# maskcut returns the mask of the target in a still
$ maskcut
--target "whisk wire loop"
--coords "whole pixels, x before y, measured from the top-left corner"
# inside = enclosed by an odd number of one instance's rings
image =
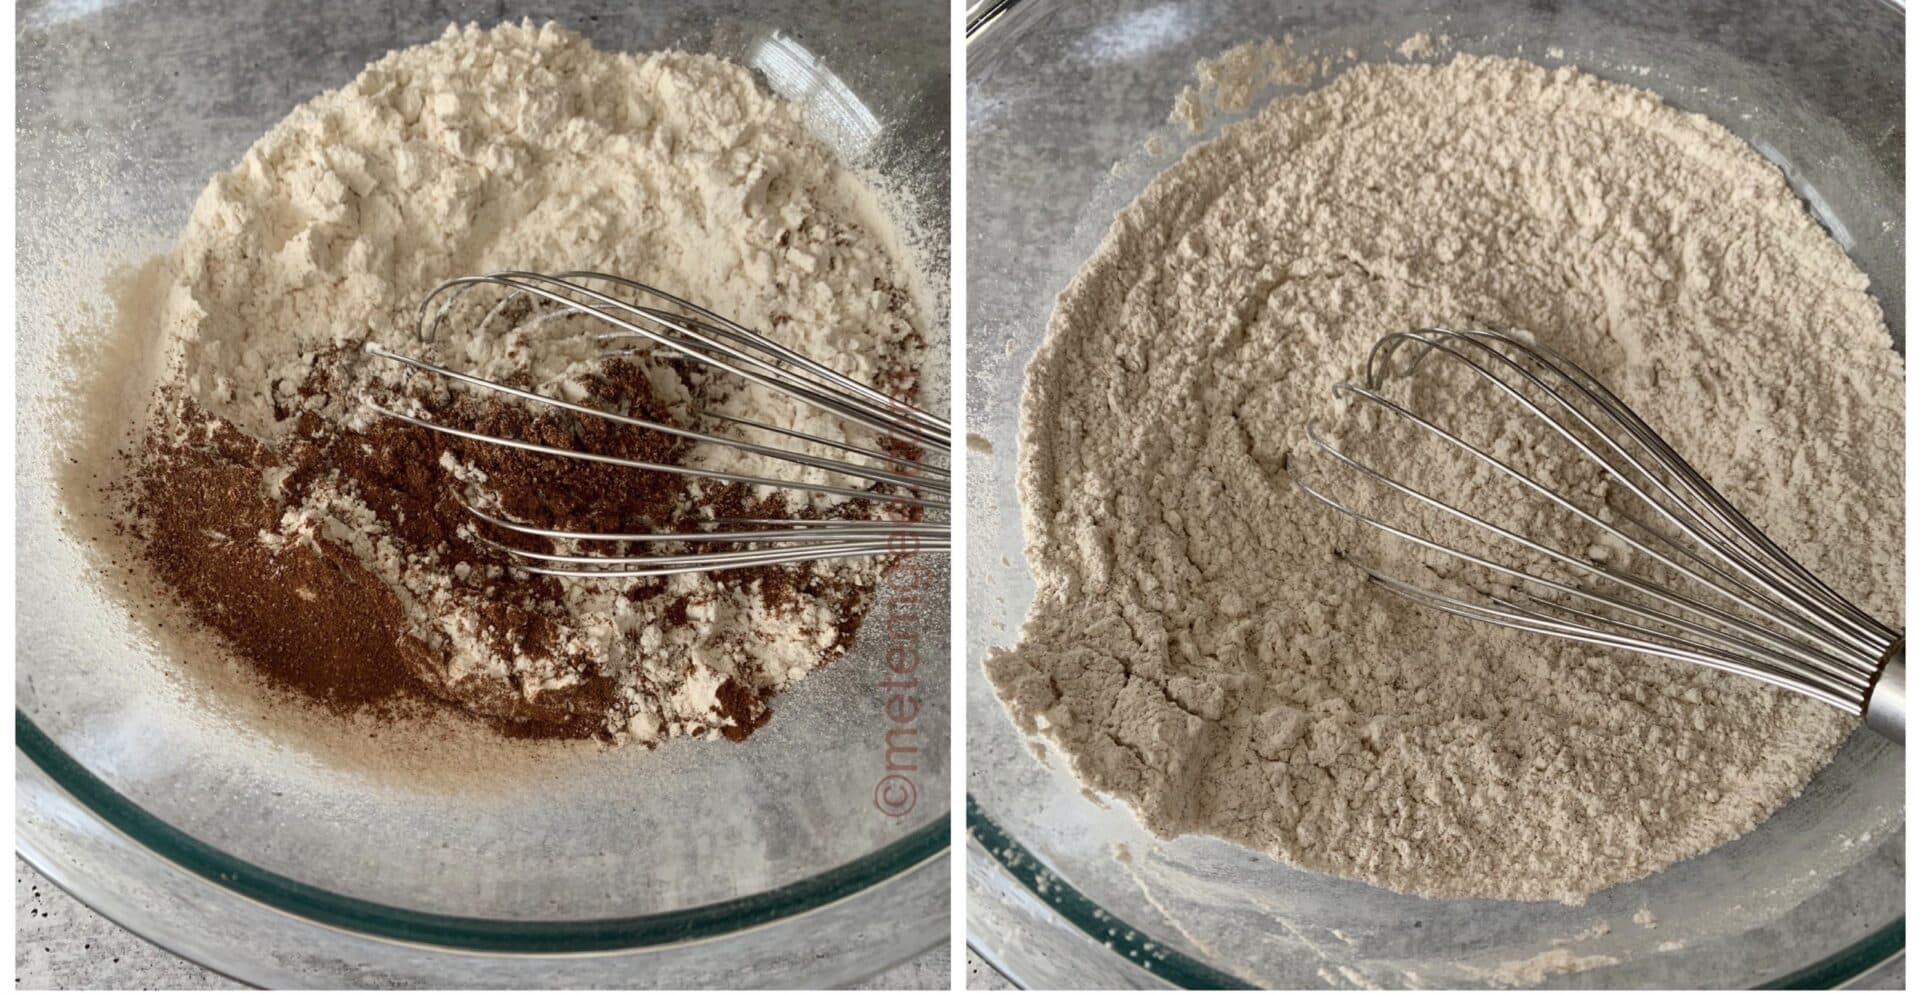
[[[434,316],[435,329],[444,320],[455,298],[468,288],[491,283],[597,319],[619,330],[617,334],[601,333],[600,337],[638,337],[669,349],[689,359],[719,369],[885,435],[932,446],[946,446],[950,430],[946,421],[901,403],[693,303],[646,284],[611,275],[579,271],[556,274],[510,271],[452,279],[434,290],[422,304],[423,320],[436,296],[453,293]],[[608,283],[655,296],[695,316],[688,319],[659,308],[643,307],[588,286],[583,280]]]
[[[427,294],[418,309],[417,332],[423,347],[449,340],[447,325],[468,294],[490,287],[500,293],[468,330],[470,338],[523,331],[572,315],[594,321],[601,358],[672,356],[779,394],[881,440],[875,446],[716,411],[697,411],[697,419],[800,444],[782,446],[606,410],[452,368],[446,364],[369,343],[366,353],[435,379],[529,404],[817,471],[827,479],[791,479],[697,465],[658,462],[574,449],[464,428],[370,399],[363,403],[383,416],[465,440],[543,455],[769,490],[839,498],[910,513],[909,518],[743,517],[699,520],[667,530],[600,532],[546,527],[482,510],[463,498],[467,513],[498,535],[560,545],[552,551],[523,547],[477,530],[476,536],[525,572],[575,578],[635,578],[898,554],[904,551],[946,552],[951,474],[947,459],[949,423],[698,305],[645,283],[601,273],[505,271],[450,279]],[[628,554],[635,545],[732,546],[713,550]]]
[[[536,527],[494,515],[461,500],[462,507],[476,518],[496,528],[532,537],[580,542],[663,543],[708,543],[810,541],[825,537],[841,540],[852,538],[891,539],[898,540],[906,536],[923,537],[943,543],[949,531],[940,523],[857,520],[837,521],[801,519],[715,519],[712,524],[751,524],[780,527],[785,530],[764,529],[723,531],[590,532]]]
[[[1734,626],[1773,646],[1756,643],[1589,589],[1537,575],[1412,532],[1342,504],[1297,479],[1295,484],[1318,502],[1416,546],[1437,552],[1505,577],[1619,611],[1690,634],[1812,680],[1848,680],[1845,669],[1810,660],[1791,643],[1696,600],[1587,563],[1488,522],[1419,491],[1408,488],[1347,457],[1344,453],[1320,443],[1325,451],[1370,478],[1456,518],[1585,573],[1621,583],[1667,604]],[[1533,618],[1538,625],[1560,627],[1546,612],[1548,608],[1572,609],[1541,600],[1533,610],[1505,603],[1515,614]],[[1429,592],[1423,600],[1470,607],[1469,601]],[[1376,570],[1362,566],[1363,570],[1378,580],[1390,579]],[[1399,580],[1389,587],[1411,587]],[[1609,618],[1604,622],[1625,626]],[[1688,645],[1703,652],[1704,646]]]
[[[1862,648],[1872,646],[1871,631],[1878,623],[1839,596],[1773,543],[1669,446],[1665,440],[1595,377],[1546,347],[1487,332],[1453,332],[1425,329],[1388,337],[1418,341],[1454,357],[1503,390],[1576,447],[1587,458],[1667,520],[1750,579],[1777,585],[1775,592],[1803,617]],[[1566,424],[1476,362],[1449,347],[1450,340],[1464,342],[1518,374],[1555,401],[1561,410],[1628,465],[1631,474],[1597,451]],[[1493,345],[1502,344],[1561,379],[1620,428],[1683,486],[1679,493],[1642,457],[1636,456],[1564,394]],[[1641,481],[1659,490],[1664,502],[1647,492]],[[1669,502],[1689,517],[1682,522],[1669,507]]]
[[[1516,592],[1445,593],[1393,576],[1342,553],[1380,587],[1411,601],[1454,615],[1530,632],[1687,662],[1747,676],[1867,717],[1871,726],[1896,741],[1904,736],[1903,636],[1833,590],[1772,541],[1599,379],[1553,349],[1509,333],[1423,328],[1384,335],[1366,354],[1361,385],[1339,383],[1334,390],[1348,411],[1373,410],[1362,430],[1392,424],[1488,470],[1525,499],[1542,499],[1570,522],[1631,552],[1637,572],[1612,563],[1604,543],[1580,544],[1580,552],[1555,547],[1402,480],[1388,469],[1353,454],[1309,424],[1310,450],[1393,505],[1437,514],[1506,553],[1484,555],[1433,537],[1428,526],[1401,526],[1309,482],[1290,464],[1287,474],[1308,498],[1405,544],[1484,571]],[[1601,501],[1597,510],[1563,492],[1558,478],[1529,471],[1417,409],[1425,396],[1412,383],[1424,368],[1437,362],[1468,371],[1467,384],[1492,387],[1491,404],[1472,409],[1495,417],[1504,405],[1522,416],[1507,427],[1534,424],[1600,476],[1586,497]],[[1504,451],[1525,457],[1539,445],[1508,439]],[[1393,382],[1407,383],[1404,401],[1386,395]],[[1534,559],[1533,567],[1502,561],[1514,552]]]
[[[1373,581],[1401,597],[1456,616],[1516,630],[1699,665],[1749,678],[1783,689],[1800,692],[1822,702],[1841,708],[1851,708],[1850,698],[1818,687],[1806,688],[1792,676],[1748,664],[1741,656],[1712,651],[1649,629],[1620,626],[1643,637],[1616,634],[1604,629],[1557,622],[1553,618],[1497,600],[1493,608],[1439,595],[1371,570],[1365,570]]]
[[[491,390],[537,405],[551,407],[688,440],[732,447],[741,451],[878,482],[945,493],[946,487],[943,483],[923,481],[913,475],[884,471],[793,450],[771,447],[620,414],[556,398],[481,378],[413,357],[393,352],[370,342],[366,349],[369,354],[392,360],[420,370],[480,388]],[[795,489],[816,489],[807,485],[755,477],[735,477],[682,467],[601,457],[601,461],[664,472]],[[530,445],[480,433],[458,432],[373,405],[377,411],[468,438],[485,438],[528,450],[568,456],[591,457],[566,450]],[[820,488],[817,492],[843,495],[858,494],[870,499],[914,504],[911,498],[843,488]]]
[[[1346,454],[1323,439],[1316,426],[1308,426],[1308,437],[1316,446],[1373,481],[1514,544],[1546,556],[1575,571],[1632,589],[1668,606],[1736,628],[1817,666],[1844,669],[1844,664],[1826,657],[1817,649],[1806,647],[1693,597],[1689,597],[1542,544],[1388,477],[1381,471]],[[1336,395],[1356,397],[1393,414],[1576,516],[1584,523],[1700,583],[1713,587],[1714,583],[1589,512],[1506,461],[1473,446],[1455,434],[1374,391],[1345,384],[1335,386]],[[1730,601],[1763,615],[1768,606],[1764,600],[1746,599],[1724,591]],[[1458,555],[1461,551],[1441,544],[1436,550]],[[1514,570],[1516,577],[1535,578]]]

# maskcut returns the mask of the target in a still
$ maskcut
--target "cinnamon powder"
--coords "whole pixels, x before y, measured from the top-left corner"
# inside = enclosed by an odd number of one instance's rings
[[[369,712],[385,717],[452,708],[471,714],[506,735],[537,738],[606,737],[625,720],[616,681],[589,659],[568,657],[561,579],[509,570],[469,569],[464,580],[482,592],[482,632],[499,653],[553,660],[577,682],[531,694],[510,675],[507,688],[484,680],[451,680],[435,649],[421,639],[398,596],[348,549],[320,535],[311,542],[265,542],[281,527],[281,514],[323,483],[351,490],[408,547],[432,551],[445,566],[498,563],[503,555],[478,539],[487,530],[460,503],[466,489],[442,456],[485,473],[485,488],[507,518],[560,530],[599,532],[693,530],[704,506],[714,517],[779,517],[791,514],[781,496],[756,497],[743,485],[727,485],[696,499],[686,476],[546,455],[449,436],[395,420],[378,420],[362,433],[309,414],[294,415],[292,441],[276,451],[177,397],[182,419],[196,427],[188,443],[151,438],[130,483],[138,552],[193,620],[213,631],[275,688],[342,716]],[[432,416],[449,427],[671,466],[683,455],[687,443],[667,434],[556,410],[458,392]],[[865,593],[800,568],[769,566],[714,575],[775,609],[803,595],[833,602],[840,630],[829,659],[843,651],[868,608]],[[587,386],[601,408],[662,423],[673,419],[639,364],[615,361]],[[767,695],[728,677],[716,692],[720,733],[739,742],[771,717]],[[358,353],[343,349],[320,357],[307,392],[329,391]],[[627,582],[631,599],[659,595],[661,581]],[[668,623],[684,623],[690,606],[683,596],[667,608]],[[500,534],[533,551],[555,551],[547,540]],[[841,516],[867,516],[872,505],[858,500],[834,509]],[[275,496],[263,484],[276,467],[285,472]]]

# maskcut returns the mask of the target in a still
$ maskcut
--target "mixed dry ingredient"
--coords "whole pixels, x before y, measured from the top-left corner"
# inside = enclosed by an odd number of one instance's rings
[[[300,106],[207,187],[172,252],[148,266],[120,303],[124,313],[152,314],[167,370],[149,411],[107,479],[135,555],[183,608],[277,686],[346,713],[456,707],[515,735],[656,742],[675,735],[743,737],[769,716],[768,698],[846,650],[885,564],[861,561],[622,581],[567,582],[504,570],[460,502],[543,527],[591,531],[682,530],[730,516],[887,516],[873,503],[566,460],[441,437],[368,411],[364,399],[401,402],[451,425],[608,455],[815,482],[849,482],[734,450],[443,388],[434,391],[360,350],[366,341],[633,416],[712,431],[720,414],[867,445],[838,421],[756,386],[648,352],[614,361],[578,321],[506,322],[476,333],[485,306],[421,333],[415,309],[440,281],[494,270],[607,271],[668,288],[848,374],[912,398],[924,344],[904,253],[875,194],[808,133],[797,108],[762,90],[747,69],[705,55],[608,53],[554,24],[451,28],[438,41],[387,55],[346,86]]]
[[[1216,835],[1303,866],[1426,896],[1577,900],[1736,838],[1799,793],[1856,723],[1816,702],[1703,669],[1550,641],[1428,612],[1372,587],[1334,552],[1370,543],[1372,532],[1314,506],[1289,483],[1285,467],[1379,335],[1425,326],[1522,330],[1595,371],[1783,546],[1871,613],[1897,620],[1902,594],[1902,365],[1865,279],[1769,164],[1723,128],[1633,88],[1509,59],[1461,57],[1443,65],[1363,65],[1306,94],[1282,98],[1183,157],[1115,220],[1102,245],[1060,298],[1024,398],[1018,473],[1037,597],[1017,646],[991,655],[986,671],[1020,728],[1047,735],[1089,787],[1125,801],[1157,835]]]

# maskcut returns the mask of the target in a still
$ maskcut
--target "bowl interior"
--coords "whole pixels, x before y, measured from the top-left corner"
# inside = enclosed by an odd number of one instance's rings
[[[754,67],[771,89],[803,103],[818,134],[848,161],[898,192],[898,226],[920,252],[923,282],[944,287],[947,221],[947,51],[944,19],[879,5],[706,3],[612,9],[597,3],[548,3],[510,11],[478,2],[396,7],[379,3],[179,5],[133,2],[90,5],[36,4],[21,11],[19,141],[21,446],[19,452],[20,647],[17,687],[20,716],[52,759],[65,755],[128,806],[207,846],[239,875],[265,870],[330,896],[415,912],[513,920],[577,921],[663,914],[798,886],[857,862],[874,883],[906,867],[859,862],[906,840],[945,839],[948,630],[943,605],[948,582],[944,563],[932,563],[931,579],[892,580],[851,653],[774,702],[775,720],[743,744],[673,741],[654,752],[509,745],[489,736],[453,735],[408,758],[376,742],[347,755],[337,730],[289,739],[266,731],[241,708],[209,709],[202,693],[170,676],[159,643],[102,584],[96,562],[61,529],[52,473],[62,453],[69,349],[105,325],[104,275],[167,247],[206,181],[300,102],[345,82],[387,50],[434,39],[451,20],[556,19],[608,51],[675,48],[716,53]],[[874,787],[886,774],[886,648],[909,636],[924,660],[914,778],[920,802],[897,815],[876,808]],[[946,353],[945,296],[928,291],[930,356]],[[941,369],[929,370],[925,402],[941,410],[949,387]],[[175,841],[141,839],[167,856]],[[889,610],[908,621],[888,636]]]
[[[1013,475],[1023,368],[1042,338],[1055,297],[1097,245],[1113,215],[1186,150],[1244,115],[1225,115],[1196,137],[1166,126],[1166,115],[1197,61],[1247,41],[1291,35],[1299,51],[1332,55],[1332,62],[1399,60],[1396,45],[1427,31],[1441,52],[1517,55],[1549,65],[1569,64],[1646,89],[1724,124],[1777,164],[1871,280],[1899,347],[1903,347],[1902,14],[1883,3],[1787,4],[1758,9],[1713,3],[1265,4],[1241,2],[1070,4],[1033,0],[981,34],[969,50],[968,427],[992,446],[969,451],[968,637],[970,937],[1028,987],[1093,974],[1120,983],[1243,983],[1283,988],[1334,986],[1750,986],[1791,977],[1813,984],[1847,978],[1899,949],[1903,908],[1902,752],[1861,732],[1802,796],[1746,837],[1645,880],[1601,893],[1579,908],[1540,903],[1424,900],[1294,868],[1214,839],[1154,840],[1123,807],[1085,796],[1060,757],[1035,753],[1009,722],[979,667],[990,646],[1011,643],[1032,599]]]

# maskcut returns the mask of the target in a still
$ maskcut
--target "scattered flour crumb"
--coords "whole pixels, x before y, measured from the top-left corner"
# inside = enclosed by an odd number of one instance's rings
[[[1571,936],[1555,941],[1554,945],[1569,945],[1584,942],[1603,937],[1611,933],[1612,929],[1609,923],[1602,921]]]
[[[1489,971],[1480,971],[1481,975],[1492,982],[1512,986],[1537,985],[1549,977],[1580,972],[1616,964],[1620,961],[1616,957],[1605,955],[1578,956],[1566,948],[1554,948],[1524,960],[1503,963]]]
[[[1270,39],[1240,45],[1213,59],[1201,61],[1194,70],[1197,82],[1186,87],[1177,97],[1170,121],[1195,134],[1204,130],[1214,113],[1237,114],[1249,110],[1255,95],[1272,86],[1304,86],[1323,75],[1324,66],[1300,55],[1294,50],[1291,35],[1277,42]]]
[[[1447,35],[1441,35],[1436,38],[1427,32],[1418,32],[1403,41],[1393,50],[1405,59],[1431,58],[1439,55],[1451,44],[1451,38]]]

